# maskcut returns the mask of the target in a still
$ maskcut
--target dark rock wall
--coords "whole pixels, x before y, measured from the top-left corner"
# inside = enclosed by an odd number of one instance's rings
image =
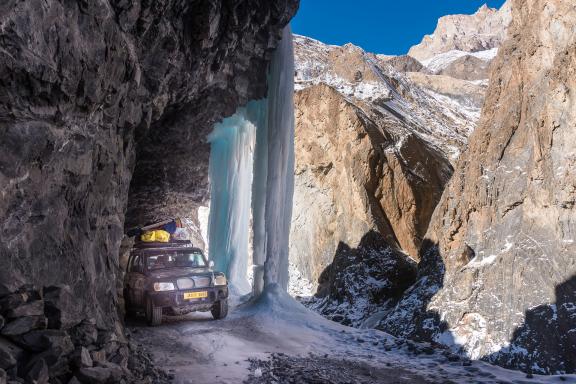
[[[232,113],[238,105],[265,94],[265,67],[283,27],[297,10],[297,0],[197,1],[171,0],[79,0],[9,1],[0,3],[0,272],[0,282],[13,288],[24,282],[40,285],[69,284],[83,302],[85,315],[96,317],[99,326],[111,326],[115,319],[115,280],[118,269],[118,250],[122,236],[130,182],[138,148],[141,165],[137,166],[132,196],[135,208],[129,211],[134,223],[164,203],[171,192],[196,201],[204,198],[207,150],[201,139],[215,120]],[[156,202],[141,206],[140,201]]]

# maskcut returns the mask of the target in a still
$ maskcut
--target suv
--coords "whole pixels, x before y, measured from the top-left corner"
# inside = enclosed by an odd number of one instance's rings
[[[142,243],[136,245],[129,257],[124,285],[124,296],[128,315],[143,310],[150,325],[161,325],[163,314],[172,315],[180,315],[196,311],[210,311],[215,319],[226,318],[228,311],[228,289],[227,280],[224,273],[212,271],[213,263],[208,261],[202,251],[197,248],[184,246],[178,243]]]

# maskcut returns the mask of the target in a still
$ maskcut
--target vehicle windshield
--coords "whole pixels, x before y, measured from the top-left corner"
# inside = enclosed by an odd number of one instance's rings
[[[206,263],[203,254],[199,252],[169,252],[171,253],[151,255],[146,258],[146,262],[148,270],[154,270],[171,268],[188,267],[194,268],[205,267]]]

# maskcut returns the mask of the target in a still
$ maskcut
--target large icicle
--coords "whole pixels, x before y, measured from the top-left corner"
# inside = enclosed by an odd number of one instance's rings
[[[243,294],[250,289],[246,277],[251,195],[252,193],[253,233],[254,293],[259,294],[265,285],[278,283],[285,291],[288,284],[288,245],[292,208],[294,169],[294,116],[293,93],[294,64],[291,32],[289,26],[284,29],[282,41],[273,56],[268,76],[268,94],[266,99],[250,102],[245,108],[241,108],[231,117],[216,125],[209,137],[211,148],[210,162],[211,202],[209,224],[209,251],[216,268],[227,273],[235,293]]]
[[[294,182],[294,109],[293,97],[294,89],[294,63],[292,35],[289,25],[283,30],[283,38],[275,52],[271,64],[268,82],[267,113],[261,113],[259,118],[267,124],[259,124],[256,142],[253,193],[253,210],[254,250],[253,257],[255,267],[254,280],[254,293],[259,294],[264,286],[277,283],[286,291],[288,283],[288,249]]]
[[[253,164],[253,156],[256,128],[247,115],[248,107],[239,109],[236,114],[215,125],[214,130],[208,137],[211,147],[209,170],[211,185],[211,198],[209,220],[209,251],[210,259],[214,261],[216,269],[225,272],[229,278],[232,290],[238,294],[244,294],[250,291],[250,286],[247,279],[248,246]]]

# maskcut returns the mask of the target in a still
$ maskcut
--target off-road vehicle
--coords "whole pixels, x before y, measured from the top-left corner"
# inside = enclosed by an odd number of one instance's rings
[[[223,272],[212,271],[213,262],[209,262],[201,250],[181,243],[140,243],[132,250],[128,261],[124,287],[124,295],[127,313],[131,314],[144,311],[149,325],[161,325],[163,315],[181,315],[195,311],[210,311],[215,319],[220,319],[226,317],[228,312],[228,289],[227,280]]]

